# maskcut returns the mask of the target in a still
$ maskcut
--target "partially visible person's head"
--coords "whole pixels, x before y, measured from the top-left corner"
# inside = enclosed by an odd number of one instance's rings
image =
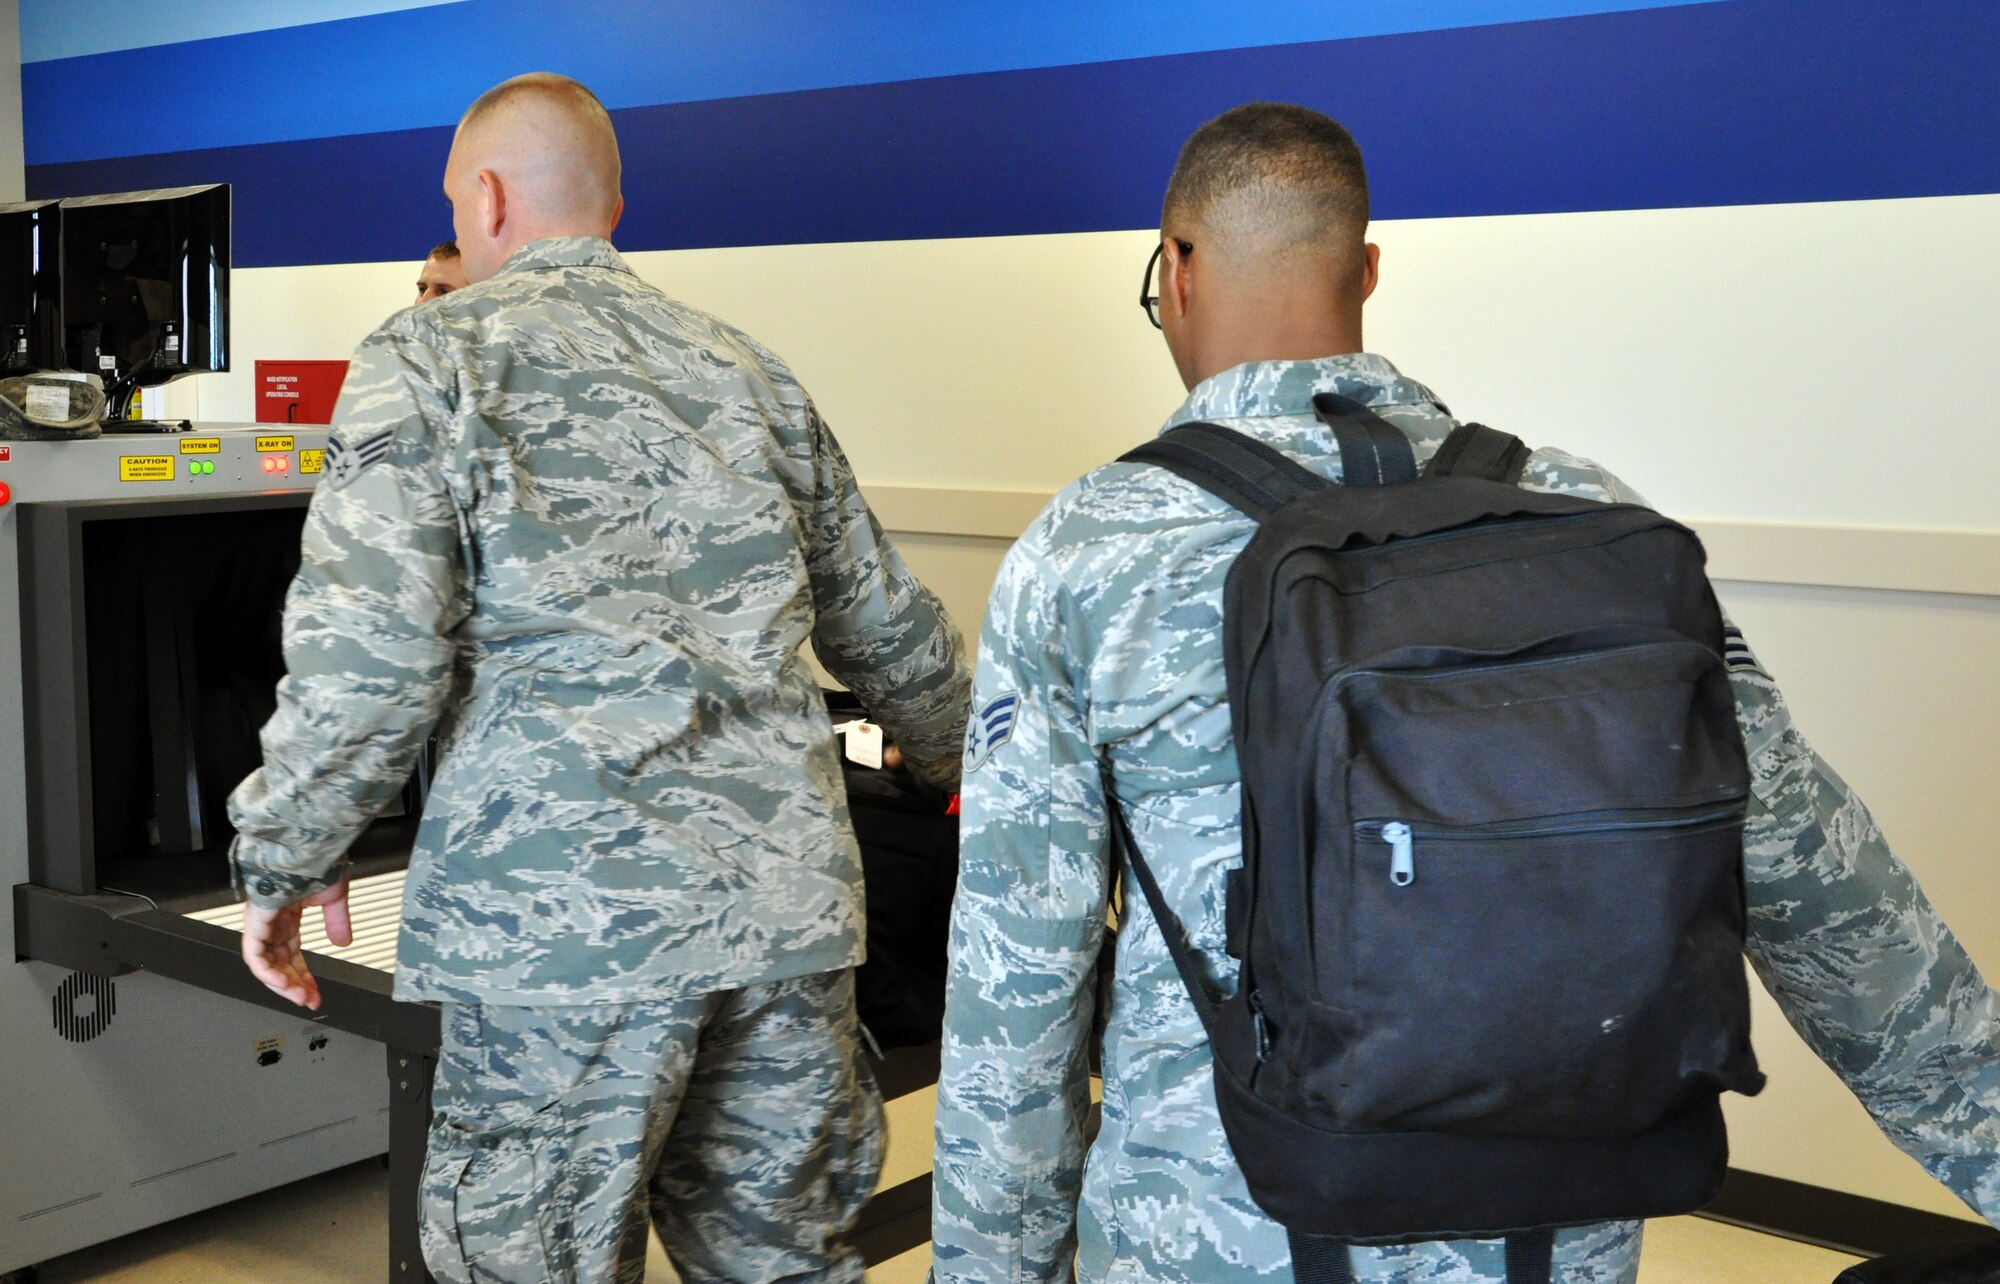
[[[416,285],[418,291],[415,304],[420,305],[465,287],[468,283],[460,251],[455,241],[446,241],[431,249],[422,266]]]
[[[1331,355],[1360,348],[1360,309],[1376,282],[1377,252],[1367,241],[1369,190],[1360,149],[1344,126],[1317,111],[1285,103],[1250,103],[1233,109],[1201,126],[1185,143],[1166,191],[1161,219],[1160,322],[1188,385],[1243,361]]]
[[[453,207],[457,243],[468,280],[476,282],[491,276],[514,251],[534,240],[564,235],[610,236],[622,211],[619,147],[608,112],[587,87],[555,73],[531,73],[506,81],[481,95],[466,112],[457,128],[443,184]]]

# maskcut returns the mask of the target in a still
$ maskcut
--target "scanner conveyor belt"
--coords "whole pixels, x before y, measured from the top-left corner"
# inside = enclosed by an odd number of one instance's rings
[[[353,932],[352,944],[342,947],[327,940],[320,914],[309,909],[301,922],[301,944],[310,954],[339,959],[386,973],[394,973],[406,871],[397,870],[352,881],[349,891],[349,908]],[[240,903],[231,903],[188,913],[184,916],[241,934],[244,908]]]

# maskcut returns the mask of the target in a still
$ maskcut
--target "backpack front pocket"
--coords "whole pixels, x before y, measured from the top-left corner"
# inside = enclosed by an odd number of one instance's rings
[[[1712,651],[1683,640],[1644,640],[1567,650],[1559,639],[1504,656],[1425,653],[1423,668],[1378,662],[1342,673],[1326,689],[1324,743],[1342,749],[1317,780],[1313,883],[1317,999],[1331,1015],[1297,1069],[1306,1095],[1345,1126],[1533,1136],[1613,1136],[1642,1132],[1704,1090],[1732,1085],[1747,1058],[1747,1011],[1741,959],[1742,744],[1722,667]]]

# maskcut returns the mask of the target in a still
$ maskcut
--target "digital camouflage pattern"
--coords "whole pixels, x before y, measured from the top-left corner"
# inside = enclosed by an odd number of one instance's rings
[[[1128,882],[1103,1039],[1103,1128],[1085,1156],[1082,1138],[1095,1005],[1093,979],[1113,875],[1099,761],[1109,761],[1125,813],[1219,993],[1234,989],[1236,963],[1224,954],[1224,871],[1240,864],[1238,774],[1226,701],[1221,622],[1224,575],[1255,529],[1250,518],[1159,467],[1112,463],[1061,492],[1009,555],[996,584],[980,649],[963,799],[961,877],[952,928],[952,964],[937,1123],[934,1274],[940,1281],[1057,1281],[1075,1271],[1084,1281],[1207,1284],[1290,1279],[1285,1233],[1252,1203],[1216,1116],[1207,1039],[1142,895]],[[2000,1215],[2000,1011],[1977,970],[1884,843],[1862,804],[1796,732],[1777,689],[1736,635],[1728,659],[1756,782],[1747,835],[1752,961],[1794,1024],[1872,1111],[1886,1133],[1990,1220]],[[1202,383],[1166,426],[1209,419],[1249,433],[1337,480],[1338,451],[1309,404],[1312,392],[1329,389],[1368,404],[1412,436],[1421,463],[1456,424],[1430,391],[1373,355],[1243,365]],[[1357,1280],[1401,1284],[1500,1284],[1505,1270],[1499,1240],[1354,1250]],[[1636,1275],[1641,1227],[1634,1221],[1559,1231],[1555,1256],[1561,1281],[1629,1284]],[[1556,450],[1536,450],[1522,482],[1529,488],[1643,503],[1606,472]],[[1009,710],[1004,739],[981,729],[985,709]]]
[[[334,416],[327,478],[314,494],[283,626],[287,675],[263,737],[264,766],[231,797],[239,891],[260,905],[281,906],[339,878],[348,845],[401,787],[434,723],[441,759],[408,874],[396,997],[524,1005],[614,1003],[702,993],[850,966],[862,957],[861,879],[829,719],[800,647],[807,642],[893,734],[914,770],[935,785],[954,781],[969,681],[961,642],[936,599],[912,578],[862,500],[838,444],[786,367],[752,339],[641,282],[600,238],[556,238],[524,246],[492,279],[392,317],[358,349]]]
[[[422,1197],[424,1257],[441,1284],[642,1284],[649,1214],[683,1283],[861,1282],[863,1259],[845,1240],[877,1182],[883,1157],[882,1105],[859,1046],[850,971],[843,970],[721,993],[650,1003],[542,1008],[446,1004]]]

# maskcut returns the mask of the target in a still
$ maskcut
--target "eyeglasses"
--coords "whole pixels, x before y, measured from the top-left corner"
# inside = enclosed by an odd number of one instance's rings
[[[1165,242],[1161,241],[1155,248],[1148,262],[1142,282],[1142,290],[1139,302],[1149,321],[1155,329],[1161,329],[1160,310],[1160,296],[1152,292],[1155,268],[1162,255]],[[1191,255],[1194,247],[1188,242],[1176,239],[1175,244],[1183,257]]]

